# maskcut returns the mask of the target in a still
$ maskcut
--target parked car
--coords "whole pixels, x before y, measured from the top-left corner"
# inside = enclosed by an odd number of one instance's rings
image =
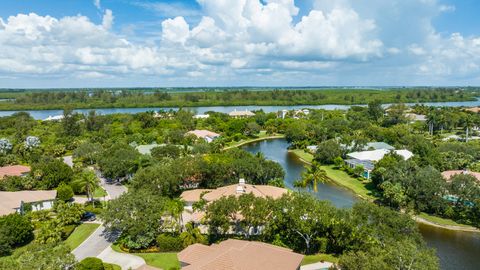
[[[90,212],[85,212],[82,218],[83,221],[95,221],[96,219],[96,215],[94,213]]]

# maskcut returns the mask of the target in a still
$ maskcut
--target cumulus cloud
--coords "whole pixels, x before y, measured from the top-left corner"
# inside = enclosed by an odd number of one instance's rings
[[[407,85],[410,78],[436,80],[440,78],[480,78],[480,37],[467,36],[457,33],[447,35],[438,33],[432,25],[432,19],[444,12],[454,12],[454,7],[443,6],[436,0],[370,0],[368,7],[355,0],[315,0],[311,10],[301,12],[293,0],[198,0],[202,17],[193,23],[187,19],[190,13],[177,6],[156,6],[161,11],[172,15],[157,25],[161,32],[155,41],[142,43],[141,37],[120,36],[112,30],[114,18],[111,9],[104,9],[101,24],[95,24],[87,17],[79,15],[60,18],[31,14],[20,14],[0,20],[0,77],[18,77],[85,78],[91,80],[117,80],[128,78],[158,78],[175,83],[180,81],[198,84],[197,78],[214,83],[232,84],[232,79],[242,85],[258,82],[262,84],[290,84],[291,80],[299,84],[353,84],[358,81],[367,84],[375,84],[382,80],[404,78]],[[97,8],[101,9],[100,1],[93,1]]]
[[[110,9],[106,9],[104,14],[103,17],[102,21],[102,25],[104,29],[109,30],[112,26],[114,18],[112,11]]]

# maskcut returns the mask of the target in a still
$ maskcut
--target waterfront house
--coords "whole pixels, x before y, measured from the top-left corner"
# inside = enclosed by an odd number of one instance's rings
[[[451,170],[447,171],[441,172],[444,179],[448,182],[452,180],[450,179],[456,175],[463,174],[470,175],[474,177],[480,182],[480,173],[478,172],[474,172],[466,170]]]
[[[359,166],[362,166],[364,170],[363,176],[368,179],[370,179],[370,175],[373,170],[375,166],[375,163],[382,159],[386,155],[393,151],[393,152],[402,157],[406,160],[410,159],[414,154],[408,150],[402,149],[404,150],[377,149],[379,150],[362,151],[360,152],[354,152],[347,154],[348,159],[345,160],[345,162],[349,167],[353,169]]]
[[[235,110],[229,113],[229,116],[236,118],[242,118],[255,116],[256,115],[252,112],[248,110],[242,111],[237,111],[235,108]]]
[[[194,130],[186,133],[186,135],[193,135],[199,138],[203,139],[208,143],[212,142],[213,140],[221,136],[220,135],[220,134],[207,130]]]
[[[10,165],[12,166],[8,166],[0,167],[0,179],[3,179],[4,177],[13,176],[26,176],[30,171],[30,167],[21,165]]]
[[[23,213],[26,204],[30,204],[32,211],[47,210],[52,208],[55,200],[57,192],[54,190],[48,191],[40,190],[35,191],[29,191],[7,192],[0,192],[0,216],[6,215],[17,212],[18,213]]]
[[[208,246],[201,244],[193,244],[178,253],[178,258],[181,264],[182,270],[201,270],[205,269],[214,270],[234,269],[263,270],[299,270],[304,255],[296,253],[289,249],[273,245],[255,241],[249,241],[233,239],[229,239],[222,242]]]

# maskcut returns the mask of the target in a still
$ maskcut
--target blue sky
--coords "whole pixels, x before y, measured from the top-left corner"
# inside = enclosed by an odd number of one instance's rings
[[[0,10],[0,87],[62,87],[197,86],[308,86],[341,85],[480,85],[480,2],[472,0],[455,1],[445,0],[192,0],[185,1],[126,0],[2,0]]]

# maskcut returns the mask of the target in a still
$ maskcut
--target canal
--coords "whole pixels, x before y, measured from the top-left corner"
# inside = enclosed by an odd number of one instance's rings
[[[420,231],[429,246],[435,248],[440,259],[441,270],[457,270],[461,269],[468,270],[473,270],[480,269],[480,234],[464,232],[453,231],[421,224],[419,224]],[[287,187],[292,188],[294,180],[298,179],[304,169],[304,163],[299,160],[294,154],[287,152],[288,142],[284,139],[275,139],[273,140],[261,141],[242,146],[247,151],[253,153],[262,152],[266,158],[277,162],[285,169],[285,183]],[[318,193],[313,193],[318,199],[331,201],[336,207],[350,207],[359,200],[352,192],[332,183],[320,183],[318,189]]]

